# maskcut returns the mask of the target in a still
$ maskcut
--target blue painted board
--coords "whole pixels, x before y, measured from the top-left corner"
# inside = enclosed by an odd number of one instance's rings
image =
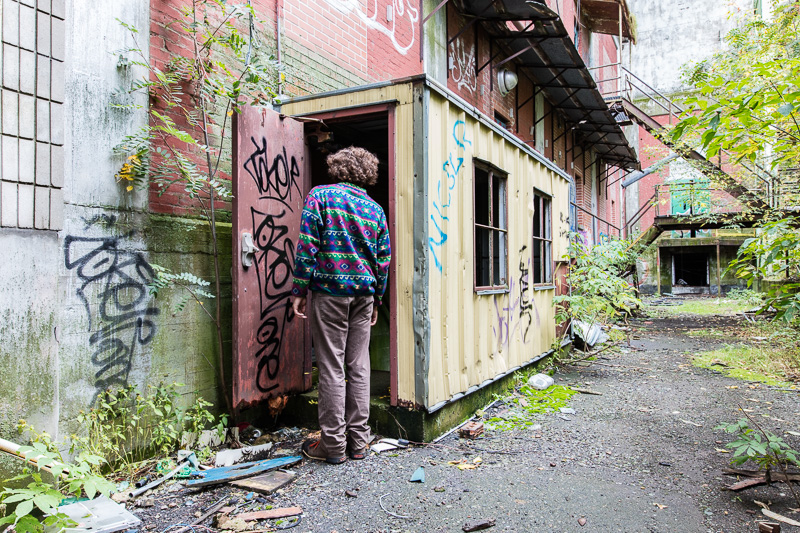
[[[225,467],[221,467],[202,471],[197,470],[193,471],[191,475],[199,478],[187,482],[187,487],[201,487],[233,481],[242,479],[273,470],[289,466],[297,463],[302,460],[302,456],[290,456],[239,464]]]

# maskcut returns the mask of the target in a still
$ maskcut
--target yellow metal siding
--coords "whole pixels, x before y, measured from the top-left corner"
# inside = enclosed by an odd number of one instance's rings
[[[281,109],[282,113],[289,115],[303,115],[397,100],[395,111],[395,156],[396,160],[395,205],[396,217],[395,240],[392,244],[396,265],[397,312],[398,398],[405,401],[413,401],[415,397],[414,384],[414,347],[412,301],[413,270],[414,266],[413,247],[413,190],[414,182],[413,159],[413,96],[411,83],[407,83],[360,91],[350,92],[285,104]]]
[[[427,406],[433,405],[523,363],[548,350],[555,339],[554,309],[551,304],[554,289],[536,290],[526,275],[530,270],[532,238],[532,211],[534,188],[553,197],[552,216],[553,260],[566,253],[566,233],[568,225],[569,186],[566,180],[432,90],[428,114],[430,127],[428,164],[429,260],[429,292],[430,344]],[[474,292],[473,265],[473,161],[476,157],[507,172],[508,254],[507,268],[509,291],[501,294],[479,295]],[[532,302],[527,309],[521,303],[526,301]]]

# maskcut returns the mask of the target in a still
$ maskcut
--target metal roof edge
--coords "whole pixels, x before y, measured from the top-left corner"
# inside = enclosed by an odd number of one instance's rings
[[[409,83],[424,80],[425,74],[414,75],[390,80],[349,87],[323,92],[289,98],[285,100],[281,100],[276,106],[278,108],[283,105],[311,100],[313,99],[330,97],[345,94],[386,87],[402,83]]]
[[[434,90],[442,96],[451,101],[463,109],[474,118],[513,144],[518,148],[557,174],[571,184],[575,184],[574,179],[567,172],[560,168],[553,162],[537,151],[523,142],[517,137],[494,122],[490,117],[437,81],[423,74],[422,83]]]

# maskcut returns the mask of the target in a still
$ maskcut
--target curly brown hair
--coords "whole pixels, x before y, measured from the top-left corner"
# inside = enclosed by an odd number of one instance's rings
[[[365,187],[374,185],[377,181],[378,175],[378,159],[374,154],[363,148],[352,146],[340,150],[332,154],[327,157],[328,173],[332,179],[342,182],[348,182],[358,186]]]

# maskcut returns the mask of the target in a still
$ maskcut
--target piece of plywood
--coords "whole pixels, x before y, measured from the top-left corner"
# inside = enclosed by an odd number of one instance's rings
[[[275,471],[241,480],[232,482],[231,485],[241,488],[265,494],[269,494],[285,486],[291,482],[296,478],[297,474],[279,471]]]

